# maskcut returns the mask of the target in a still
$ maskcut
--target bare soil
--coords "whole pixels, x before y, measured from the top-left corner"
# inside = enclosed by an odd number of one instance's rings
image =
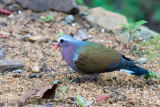
[[[18,102],[20,98],[26,91],[37,88],[43,85],[52,84],[54,81],[59,80],[63,82],[58,87],[58,89],[63,86],[67,86],[67,92],[65,93],[64,100],[65,102],[53,102],[49,100],[45,100],[36,98],[28,99],[23,107],[35,107],[36,105],[40,105],[53,104],[57,107],[76,107],[75,102],[71,101],[70,98],[80,95],[87,101],[93,101],[91,107],[113,107],[111,106],[121,107],[125,106],[130,107],[132,106],[137,107],[156,107],[160,106],[160,80],[146,80],[142,77],[131,76],[125,73],[118,71],[107,73],[102,73],[96,82],[87,82],[79,83],[73,82],[69,84],[70,79],[73,79],[79,76],[81,77],[82,75],[78,73],[71,74],[70,70],[65,62],[62,58],[60,50],[56,51],[53,48],[56,44],[57,39],[55,35],[62,31],[67,34],[73,33],[74,35],[79,29],[83,29],[88,35],[92,35],[93,38],[88,40],[100,43],[102,43],[99,41],[103,40],[102,44],[109,47],[113,48],[118,51],[122,52],[125,56],[137,61],[140,57],[137,55],[133,55],[132,52],[133,47],[138,43],[134,42],[126,44],[119,42],[121,38],[117,38],[117,35],[112,34],[108,33],[103,33],[89,25],[87,22],[77,17],[75,19],[76,26],[69,25],[65,25],[62,21],[67,15],[63,13],[58,12],[54,12],[55,18],[54,22],[46,23],[42,22],[40,18],[41,15],[46,16],[54,11],[49,11],[42,13],[33,13],[37,15],[37,19],[33,22],[28,16],[33,12],[26,10],[20,14],[14,13],[13,17],[2,15],[0,18],[0,23],[4,22],[8,23],[6,27],[0,26],[0,31],[9,33],[10,38],[0,38],[0,46],[5,45],[7,53],[5,59],[20,59],[25,63],[25,67],[23,73],[17,74],[11,72],[7,72],[3,75],[0,76],[0,103],[8,104],[11,106],[17,106]],[[29,75],[33,73],[31,70],[32,66],[37,66],[41,67],[43,64],[47,64],[52,67],[53,71],[51,72],[40,72],[44,75],[41,77],[33,78],[29,78]],[[158,62],[159,58],[154,60],[150,60],[145,64],[139,66],[143,67],[151,71],[157,71],[160,75],[160,65]],[[46,36],[50,37],[51,41],[47,42],[35,42],[23,41],[24,36],[29,34],[32,36]],[[111,97],[106,101],[99,103],[96,102],[96,98],[103,93],[110,95]],[[127,96],[128,100],[124,98],[123,95]],[[72,104],[67,103],[67,101],[72,102]],[[115,89],[118,93],[114,93]],[[26,57],[25,52],[28,52]]]

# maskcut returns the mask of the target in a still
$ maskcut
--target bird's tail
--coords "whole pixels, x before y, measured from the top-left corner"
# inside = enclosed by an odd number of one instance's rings
[[[133,66],[128,68],[123,69],[119,70],[125,72],[132,74],[133,75],[140,76],[144,76],[149,74],[149,70],[148,72],[147,70],[136,65]]]

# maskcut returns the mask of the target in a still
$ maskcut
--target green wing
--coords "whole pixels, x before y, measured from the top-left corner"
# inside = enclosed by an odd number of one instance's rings
[[[104,72],[104,70],[108,68],[112,65],[117,63],[121,61],[121,57],[120,53],[119,53],[116,51],[110,48],[108,48],[103,45],[91,42],[89,42],[83,41],[78,44],[75,52],[74,57],[73,59],[78,69],[83,72],[88,74],[99,73]]]

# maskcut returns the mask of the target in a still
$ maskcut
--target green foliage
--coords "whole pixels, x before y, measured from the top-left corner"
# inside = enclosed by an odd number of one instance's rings
[[[79,5],[83,5],[84,3],[84,1],[82,0],[76,0],[76,1]]]
[[[146,42],[142,42],[141,44],[137,44],[137,50],[134,50],[134,54],[140,54],[146,56],[147,59],[152,60],[152,59],[160,57],[160,53],[159,55],[160,51],[160,34],[157,38],[151,39],[150,40]],[[141,47],[146,48],[143,50],[141,50]]]
[[[54,14],[52,13],[46,17],[45,16],[41,16],[41,20],[44,22],[49,22],[54,20]]]
[[[62,35],[63,35],[63,32],[61,32],[55,36],[58,38]]]
[[[140,26],[148,22],[144,20],[140,20],[142,21],[138,21],[135,23],[129,23],[128,25],[124,24],[121,24],[122,27],[123,25],[124,30],[128,32],[129,34],[129,41],[127,42],[130,42],[130,39],[133,34],[137,31],[139,31]]]
[[[150,79],[154,78],[155,79],[159,79],[159,74],[156,72],[149,71],[149,74],[145,76],[145,79]]]
[[[160,24],[160,7],[156,9],[154,15],[153,14],[153,19],[155,22],[159,22]]]
[[[81,107],[86,107],[92,104],[92,102],[85,101],[83,98],[83,96],[82,98],[79,94],[76,98],[76,103]]]

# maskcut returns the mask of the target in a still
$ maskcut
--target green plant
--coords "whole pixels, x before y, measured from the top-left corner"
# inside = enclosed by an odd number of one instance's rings
[[[63,35],[63,32],[61,32],[55,36],[58,38],[62,35]]]
[[[66,91],[67,91],[67,87],[65,86],[61,87],[60,88],[60,89],[57,93],[57,94],[59,98],[58,100],[61,102],[64,100],[64,96]]]
[[[131,37],[135,32],[140,30],[140,26],[148,22],[144,20],[140,20],[142,21],[138,21],[135,23],[129,23],[128,25],[124,24],[120,24],[122,27],[123,25],[124,30],[129,33],[129,38],[128,42],[130,42],[130,39]]]
[[[44,22],[49,22],[54,20],[54,14],[52,13],[46,17],[45,16],[41,16],[41,20]]]
[[[82,98],[84,97],[81,97],[79,94],[76,98],[76,102],[78,106],[82,107],[86,107],[92,104],[92,102],[86,101]]]
[[[160,79],[158,76],[160,75],[156,72],[149,71],[149,74],[145,76],[145,79],[152,79],[152,78],[156,79]]]
[[[83,5],[84,3],[84,1],[82,0],[76,0],[76,1],[79,5]]]

